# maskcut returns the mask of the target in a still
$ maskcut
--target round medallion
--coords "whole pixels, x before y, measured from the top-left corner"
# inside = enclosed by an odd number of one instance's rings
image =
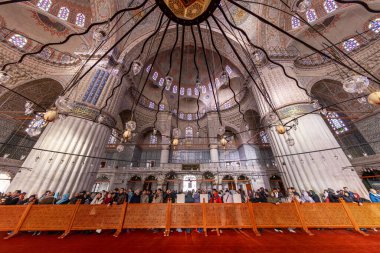
[[[187,26],[196,25],[202,22],[208,18],[213,13],[220,3],[220,0],[156,0],[156,4],[158,5],[165,15],[173,21],[179,24]]]

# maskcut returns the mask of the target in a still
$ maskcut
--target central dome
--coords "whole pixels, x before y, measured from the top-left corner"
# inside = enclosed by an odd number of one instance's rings
[[[202,22],[208,18],[215,10],[218,6],[221,0],[156,0],[157,5],[160,6],[161,9],[169,18],[177,23],[184,25],[193,25],[198,24]]]

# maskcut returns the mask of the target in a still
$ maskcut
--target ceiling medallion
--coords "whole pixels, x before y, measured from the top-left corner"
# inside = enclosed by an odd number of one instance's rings
[[[187,26],[191,25],[195,25],[200,23],[207,19],[213,13],[220,3],[220,0],[156,0],[157,5],[159,6],[165,15],[175,22],[179,24]]]

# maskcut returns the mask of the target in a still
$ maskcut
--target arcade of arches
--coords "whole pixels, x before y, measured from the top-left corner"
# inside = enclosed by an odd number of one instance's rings
[[[214,13],[213,17],[200,14],[192,17],[190,12],[179,14],[164,5],[163,1],[32,0],[0,6],[0,115],[0,192],[19,190],[40,195],[47,190],[71,194],[83,190],[101,191],[122,187],[136,189],[173,189],[177,191],[201,189],[242,189],[250,191],[263,187],[285,189],[292,186],[299,190],[313,190],[321,193],[326,188],[339,189],[346,186],[363,196],[368,196],[368,188],[380,188],[380,178],[362,178],[363,173],[380,168],[379,97],[371,101],[367,95],[379,92],[380,30],[380,15],[366,11],[361,5],[339,3],[335,1],[313,0],[306,10],[301,10],[300,1],[291,0],[249,1],[238,1],[245,9],[240,8],[231,1],[200,1],[208,4],[202,7]],[[282,32],[252,16],[248,11],[255,13],[279,27]],[[116,10],[135,8],[112,18]],[[380,9],[380,1],[373,0],[370,7]],[[67,35],[81,33],[62,44]],[[94,22],[104,22],[100,25],[90,26]],[[41,49],[44,44],[57,42]],[[23,54],[37,52],[22,58]],[[151,7],[162,2],[158,8]]]

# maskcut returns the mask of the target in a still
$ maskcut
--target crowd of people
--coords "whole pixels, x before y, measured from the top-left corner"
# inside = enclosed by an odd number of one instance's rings
[[[235,198],[234,195],[239,195],[238,202],[269,203],[286,203],[296,200],[302,203],[327,202],[339,202],[340,198],[349,203],[354,202],[358,203],[369,202],[380,203],[380,190],[369,189],[368,199],[356,193],[351,191],[346,187],[338,191],[328,188],[323,193],[318,194],[312,190],[297,192],[294,187],[289,187],[285,193],[280,191],[280,189],[275,188],[270,191],[261,187],[256,191],[248,191],[247,193],[243,190],[232,190],[226,189],[223,191],[214,189],[210,191],[203,190],[189,191],[185,193],[185,203],[202,203],[201,194],[207,194],[208,203],[234,203]],[[75,194],[70,198],[70,194],[68,193],[61,195],[59,193],[48,190],[39,198],[35,193],[27,197],[27,193],[20,190],[14,192],[0,193],[1,205],[20,205],[33,203],[36,204],[54,204],[58,205],[67,204],[74,204],[79,200],[81,204],[105,204],[109,205],[116,204],[122,204],[127,201],[129,203],[158,203],[177,202],[177,198],[178,192],[169,189],[165,191],[158,189],[153,191],[149,190],[136,190],[121,188],[117,188],[112,191],[90,192],[83,191]]]

